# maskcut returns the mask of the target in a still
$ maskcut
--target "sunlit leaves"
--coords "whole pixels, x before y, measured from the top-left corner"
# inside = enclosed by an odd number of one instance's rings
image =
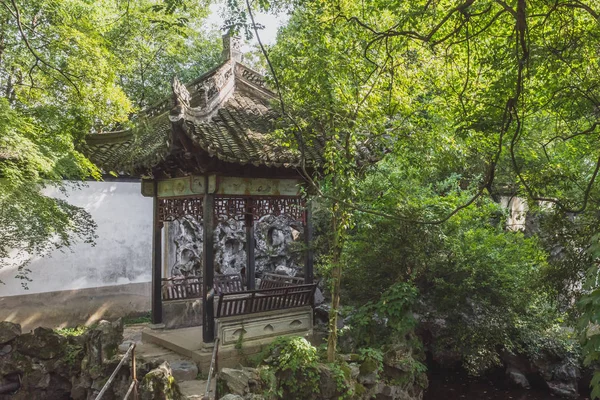
[[[86,134],[125,128],[134,112],[168,95],[172,78],[176,74],[184,81],[190,81],[215,65],[220,53],[220,46],[215,35],[207,33],[201,26],[209,4],[177,0],[124,2],[108,0],[90,2],[81,0],[41,0],[26,2],[0,1],[0,96],[0,252],[0,267],[12,262],[20,268],[18,277],[26,279],[25,266],[29,257],[45,255],[54,248],[70,245],[75,239],[93,243],[95,225],[88,213],[61,200],[45,196],[43,188],[65,189],[66,180],[79,181],[90,178],[100,179],[100,171],[76,149]]]

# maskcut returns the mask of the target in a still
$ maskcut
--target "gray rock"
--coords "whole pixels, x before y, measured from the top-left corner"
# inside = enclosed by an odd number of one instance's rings
[[[322,321],[327,322],[329,318],[329,313],[331,308],[328,304],[324,303],[320,305],[316,307],[315,306],[314,312],[317,319]]]
[[[88,400],[88,392],[90,391],[93,384],[92,380],[90,376],[86,374],[81,374],[78,378],[74,380],[70,395],[73,400]],[[99,385],[102,382],[98,382]],[[101,390],[101,386],[98,390]]]
[[[254,370],[250,368],[239,369],[223,368],[219,374],[219,382],[224,388],[226,392],[243,396],[250,393],[250,381],[256,381],[258,377],[258,373]]]
[[[577,382],[567,382],[553,381],[549,381],[545,383],[547,383],[550,393],[556,396],[568,399],[578,399],[579,397],[578,391]]]
[[[88,396],[88,387],[83,386],[79,385],[74,385],[72,388],[70,395],[73,400],[86,400]]]
[[[95,329],[100,332],[101,348],[104,359],[108,360],[117,354],[119,346],[123,340],[123,324],[121,319],[112,322],[104,320],[100,321]]]
[[[242,399],[247,400],[265,400],[265,398],[263,395],[252,393],[251,393],[247,395]]]
[[[289,267],[288,267],[285,265],[278,265],[275,269],[275,274],[283,275],[288,276],[295,276],[296,274],[296,269]]]
[[[374,385],[378,382],[378,377],[377,372],[373,372],[366,374],[362,375],[358,375],[357,379],[360,384],[364,385]]]
[[[65,347],[66,339],[50,329],[40,327],[35,329],[33,333],[26,334],[19,336],[16,340],[18,352],[25,355],[38,358],[43,360],[54,359],[63,353]]]
[[[11,322],[6,321],[2,321],[0,324],[0,344],[4,344],[9,342],[13,340],[21,334],[21,327],[19,324],[15,324]]]
[[[49,387],[50,383],[50,375],[42,365],[37,365],[33,364],[33,370],[25,374],[24,379],[24,386],[28,387],[32,387],[38,389],[45,389]]]
[[[178,381],[186,381],[195,380],[198,374],[198,369],[197,365],[193,362],[188,360],[176,360],[171,362],[170,363],[173,377]]]
[[[140,385],[140,400],[156,400],[160,399],[179,400],[183,400],[184,398],[177,384],[173,380],[170,366],[165,362],[144,376]]]
[[[582,377],[579,368],[567,362],[564,362],[554,370],[554,378],[563,381],[577,380]]]
[[[330,368],[325,365],[321,364],[318,366],[319,376],[319,391],[322,398],[327,399],[332,399],[341,397],[343,394],[338,391],[338,386],[336,378]]]
[[[122,354],[126,353],[129,348],[132,345],[130,344],[136,343],[132,340],[126,340],[118,346],[118,350],[120,354]]]
[[[256,221],[254,227],[256,248],[255,246],[256,271],[259,275],[265,272],[275,272],[278,265],[286,268],[285,273],[295,277],[303,264],[301,252],[290,251],[290,247],[302,241],[302,226],[285,215],[275,217],[268,215]],[[185,217],[169,224],[169,237],[173,239],[167,243],[169,257],[170,275],[201,275],[202,271],[201,265],[202,253],[203,231],[202,224],[193,218]],[[215,268],[218,273],[240,273],[246,262],[246,235],[243,221],[232,220],[218,223],[215,229]]]
[[[355,380],[357,379],[360,373],[360,369],[357,363],[351,363],[350,365],[349,363],[350,374],[351,378]]]
[[[518,375],[535,374],[541,377],[546,383],[549,389],[550,393],[558,397],[573,399],[578,398],[578,381],[581,377],[581,373],[580,368],[576,365],[577,361],[568,357],[560,359],[550,350],[543,349],[535,359],[528,359],[524,356],[505,352],[501,354],[502,359],[507,367],[507,374],[512,381],[523,388],[527,379]]]
[[[317,306],[321,304],[325,301],[325,299],[321,290],[317,287],[315,291],[314,298],[314,305]]]
[[[0,357],[2,357],[9,354],[12,350],[12,346],[8,344],[1,346],[0,347]]]
[[[515,368],[511,367],[509,367],[506,371],[506,375],[507,375],[511,383],[512,383],[517,386],[525,389],[529,389],[531,387],[529,382],[525,375],[522,372]]]
[[[378,400],[415,400],[423,396],[415,396],[407,392],[403,387],[399,386],[394,386],[379,382],[373,388],[369,393],[371,396],[366,398],[374,398]]]
[[[241,396],[234,394],[233,394],[229,393],[231,394],[226,394],[226,395],[220,398],[220,400],[243,400],[245,399]]]

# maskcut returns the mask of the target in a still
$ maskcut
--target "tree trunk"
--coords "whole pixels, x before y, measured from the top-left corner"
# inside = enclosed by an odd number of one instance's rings
[[[329,315],[329,332],[327,350],[327,359],[330,363],[335,361],[336,350],[337,346],[337,322],[340,299],[341,275],[342,275],[341,256],[342,248],[341,227],[345,225],[341,222],[343,213],[339,213],[339,205],[334,203],[333,221],[332,225],[334,237],[333,238],[333,244],[331,286],[332,300],[331,309]]]

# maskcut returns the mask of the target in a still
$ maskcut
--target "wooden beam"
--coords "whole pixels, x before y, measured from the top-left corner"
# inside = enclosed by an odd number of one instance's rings
[[[203,342],[208,343],[213,342],[215,337],[214,304],[214,290],[213,286],[214,276],[214,230],[215,226],[214,209],[214,194],[209,193],[204,195],[203,216],[203,233],[204,237],[203,244]]]
[[[306,205],[305,214],[304,232],[305,246],[305,255],[304,276],[306,284],[312,284],[314,280],[314,254],[312,246],[313,236],[313,231],[312,210],[311,203],[307,201]]]
[[[252,199],[246,199],[246,216],[245,220],[246,236],[246,266],[247,290],[254,290],[256,281],[255,276],[255,248],[254,225],[253,208]]]
[[[154,180],[154,191],[155,195],[153,199],[153,229],[152,252],[152,324],[162,324],[162,298],[161,294],[162,274],[162,229],[163,223],[159,220],[158,213],[158,199],[156,196],[157,191],[156,188],[157,182]]]

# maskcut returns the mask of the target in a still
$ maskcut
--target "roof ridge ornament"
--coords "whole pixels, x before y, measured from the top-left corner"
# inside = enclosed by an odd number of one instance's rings
[[[241,63],[243,58],[243,54],[241,50],[242,45],[242,41],[241,37],[235,35],[231,29],[222,36],[223,44],[222,58],[224,62],[231,60],[237,63]]]
[[[173,107],[170,113],[169,118],[172,122],[176,122],[182,119],[185,113],[185,110],[190,107],[191,96],[186,86],[175,76],[172,83],[173,99]]]

